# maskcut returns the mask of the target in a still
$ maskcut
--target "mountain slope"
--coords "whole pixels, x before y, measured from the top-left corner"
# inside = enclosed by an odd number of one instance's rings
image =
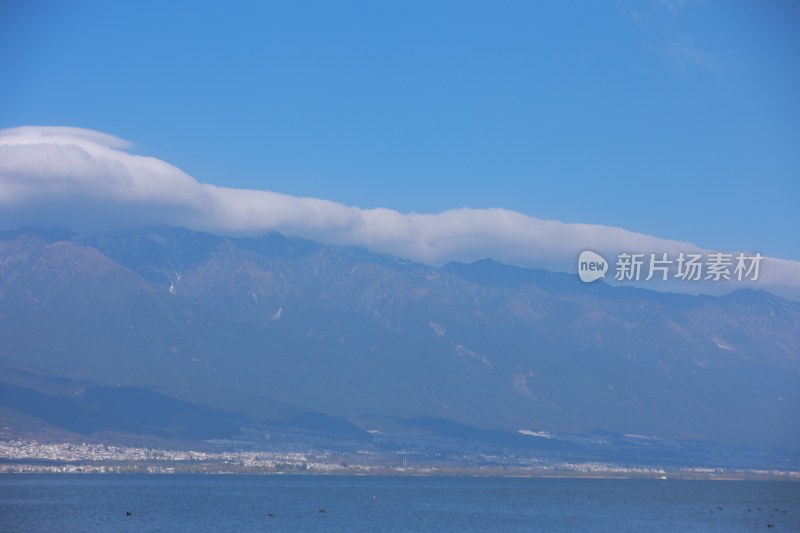
[[[489,260],[434,268],[353,248],[339,248],[274,234],[255,239],[218,237],[176,228],[146,227],[99,235],[21,231],[0,233],[0,366],[106,386],[137,387],[253,420],[285,420],[310,410],[347,418],[369,429],[369,416],[435,418],[506,431],[522,429],[577,433],[598,429],[679,439],[697,439],[800,450],[800,429],[795,422],[800,411],[800,304],[757,291],[739,291],[723,297],[679,295],[579,282],[576,276],[507,266]],[[16,387],[14,372],[3,372],[0,380]]]

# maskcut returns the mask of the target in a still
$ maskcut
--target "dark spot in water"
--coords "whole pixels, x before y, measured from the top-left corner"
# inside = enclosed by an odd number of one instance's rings
[[[271,512],[269,512],[268,515],[270,517],[274,517],[275,515]]]
[[[324,508],[320,508],[318,511],[318,513],[324,513],[326,512]]]
[[[774,528],[774,525],[770,523],[768,523],[767,526],[769,528]]]
[[[126,514],[126,516],[132,516],[132,513],[129,511],[127,511]]]

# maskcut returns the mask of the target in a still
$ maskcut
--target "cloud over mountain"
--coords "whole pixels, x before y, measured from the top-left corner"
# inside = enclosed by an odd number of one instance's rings
[[[506,263],[573,272],[578,252],[586,247],[613,255],[620,251],[663,252],[677,253],[698,250],[692,243],[663,239],[614,227],[544,220],[503,209],[455,209],[435,214],[402,213],[388,209],[362,209],[320,199],[296,197],[267,191],[235,189],[203,184],[173,165],[158,159],[129,153],[129,143],[108,134],[80,128],[27,126],[0,130],[0,227],[61,226],[76,229],[95,229],[144,224],[164,224],[228,235],[258,234],[271,230],[340,245],[357,245],[379,252],[386,252],[434,265],[452,260],[468,261],[489,257]],[[764,262],[758,287],[786,294],[800,294],[800,262],[768,258]]]

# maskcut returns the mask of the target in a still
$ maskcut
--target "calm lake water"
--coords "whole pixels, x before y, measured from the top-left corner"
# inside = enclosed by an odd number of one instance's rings
[[[424,477],[141,475],[0,475],[0,532],[68,531],[312,531],[321,530],[374,531],[767,531],[800,531],[800,483],[783,482],[618,480]]]

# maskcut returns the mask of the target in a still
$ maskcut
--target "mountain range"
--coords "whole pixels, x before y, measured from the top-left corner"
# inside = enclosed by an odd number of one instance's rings
[[[519,435],[588,434],[602,432],[800,452],[800,302],[745,288],[723,296],[678,294],[579,281],[577,275],[514,267],[487,259],[470,264],[454,263],[434,267],[350,247],[337,247],[274,233],[256,238],[221,237],[178,228],[152,226],[97,233],[28,229],[0,232],[0,402],[7,432],[21,419],[84,434],[117,431],[196,439],[233,434],[241,424],[284,424],[358,435],[440,425]]]

